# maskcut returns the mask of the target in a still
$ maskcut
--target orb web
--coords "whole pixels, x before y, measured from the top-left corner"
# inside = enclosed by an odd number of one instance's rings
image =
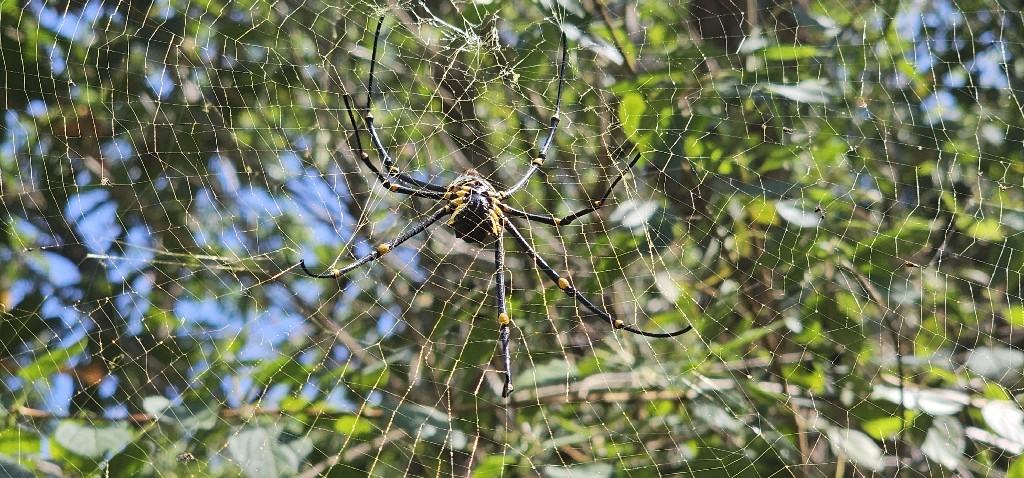
[[[0,166],[2,194],[3,419],[0,466],[8,475],[339,476],[396,474],[420,476],[1014,476],[1021,472],[1024,414],[1017,400],[1024,357],[1015,329],[1024,323],[1020,281],[1023,219],[1019,88],[1022,16],[995,1],[839,6],[822,2],[735,3],[543,2],[522,7],[492,2],[349,4],[302,2],[30,2],[0,4],[4,95]],[[472,168],[500,189],[514,185],[535,158],[554,114],[562,33],[569,48],[559,123],[543,168],[506,203],[534,214],[560,218],[593,204],[620,173],[624,177],[597,212],[560,227],[511,217],[531,248],[597,308],[640,330],[663,333],[694,326],[680,337],[650,338],[614,329],[599,315],[562,291],[514,239],[503,239],[515,392],[503,399],[493,246],[464,242],[442,221],[336,281],[307,277],[297,263],[322,272],[354,262],[446,204],[390,191],[358,157],[357,135],[371,162],[388,174],[362,120],[371,112],[383,147],[403,174],[444,187]],[[371,105],[366,98],[375,30],[382,17]],[[349,119],[345,97],[355,105],[355,126]]]

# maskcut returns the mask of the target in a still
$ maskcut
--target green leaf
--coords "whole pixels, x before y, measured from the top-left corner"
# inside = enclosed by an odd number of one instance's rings
[[[364,436],[373,432],[375,428],[372,422],[367,418],[357,415],[349,415],[345,414],[338,417],[335,422],[334,430],[345,435],[358,436]]]
[[[982,219],[974,222],[967,227],[967,234],[974,238],[991,242],[998,242],[1004,239],[1005,235],[999,222],[993,219]]]
[[[761,52],[762,56],[767,60],[774,61],[786,61],[814,57],[823,54],[818,48],[811,46],[780,45],[766,48]]]
[[[255,369],[252,374],[253,379],[255,383],[264,386],[274,384],[303,384],[307,382],[309,378],[311,370],[297,361],[296,359],[290,356],[282,356],[275,359],[263,361]]]
[[[454,427],[451,417],[437,409],[408,402],[404,402],[393,409],[395,424],[405,430],[410,435],[427,442],[446,446],[458,450],[465,449],[468,444],[468,438],[464,433]]]
[[[13,427],[0,431],[0,455],[5,455],[15,457],[22,455],[30,455],[39,453],[41,449],[41,437],[37,434],[29,431]]]
[[[643,96],[637,93],[630,93],[623,96],[619,104],[618,111],[619,119],[623,130],[627,137],[633,138],[639,135],[639,129],[642,117],[648,107]]]
[[[27,381],[31,381],[43,378],[57,371],[66,364],[71,358],[84,353],[88,340],[84,338],[65,348],[56,348],[49,351],[18,371],[18,376]]]
[[[776,94],[797,102],[806,103],[818,103],[823,104],[829,102],[834,93],[823,81],[817,80],[807,80],[794,85],[774,84],[767,84],[759,85],[758,88],[769,93]]]
[[[746,209],[751,222],[767,225],[774,225],[778,223],[778,215],[776,214],[777,206],[773,207],[772,202],[761,198],[753,198],[746,204]]]
[[[390,375],[390,370],[386,362],[375,362],[360,370],[350,378],[346,383],[349,387],[355,390],[364,392],[380,388],[387,383]]]
[[[1024,306],[1017,304],[1009,306],[1006,316],[1007,321],[1014,327],[1024,327]]]
[[[746,350],[750,345],[761,338],[770,334],[785,326],[785,322],[780,320],[763,327],[753,328],[745,331],[741,334],[728,342],[718,344],[712,343],[710,350],[713,355],[721,357],[733,357],[742,350]]]
[[[484,458],[478,466],[476,466],[471,475],[471,478],[489,478],[497,476],[501,476],[503,470],[505,466],[505,458],[500,455],[494,455]]]
[[[531,369],[527,369],[518,374],[517,384],[517,388],[522,389],[534,388],[551,384],[566,383],[568,378],[576,377],[580,374],[577,369],[564,360],[552,360]]]
[[[862,430],[873,438],[879,440],[884,440],[896,436],[902,428],[903,422],[899,416],[892,416],[876,419],[863,421],[861,425]]]
[[[156,468],[160,462],[167,458],[159,456],[153,443],[148,441],[139,440],[130,444],[112,457],[105,464],[103,478],[128,478],[143,475],[145,471]],[[169,448],[161,451],[167,452],[173,450]]]
[[[1006,478],[1024,478],[1024,457],[1019,457],[1010,466],[1007,471]]]
[[[102,459],[109,453],[120,451],[133,440],[134,434],[126,424],[114,424],[106,426],[95,426],[67,420],[61,422],[57,427],[54,433],[53,438],[62,448],[72,453],[83,457],[95,459]]]

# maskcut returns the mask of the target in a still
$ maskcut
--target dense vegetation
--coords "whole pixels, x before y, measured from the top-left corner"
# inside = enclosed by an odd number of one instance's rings
[[[12,476],[309,476],[326,475],[515,476],[1024,476],[1024,412],[1019,403],[1024,367],[1021,269],[1024,265],[1024,77],[1024,15],[1000,0],[915,2],[663,1],[429,2],[396,5],[288,0],[118,2],[0,1],[3,127],[0,142],[0,364],[0,474]],[[382,188],[358,158],[343,98],[351,94],[363,114],[374,26],[384,16],[373,112],[384,144],[403,170],[444,185],[471,167],[501,186],[515,183],[536,153],[554,106],[561,31],[570,49],[560,126],[548,163],[511,204],[541,214],[564,215],[588,204],[638,152],[642,157],[599,214],[563,228],[517,222],[547,261],[601,307],[644,330],[665,331],[693,324],[694,331],[673,339],[653,339],[617,332],[556,289],[512,241],[507,241],[516,393],[502,400],[491,250],[464,243],[440,225],[339,282],[308,278],[296,265],[301,257],[318,271],[348,263],[427,215],[432,202],[408,199]]]

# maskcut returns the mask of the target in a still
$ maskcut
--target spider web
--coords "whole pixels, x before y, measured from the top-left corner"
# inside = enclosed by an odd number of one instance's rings
[[[999,0],[838,5],[825,2],[608,2],[334,4],[315,2],[29,2],[0,3],[4,115],[0,152],[3,375],[0,468],[6,476],[497,476],[1024,476],[1024,412],[1019,403],[1024,356],[1014,329],[1024,324],[1021,288],[1024,168],[1019,88],[1024,16]],[[500,189],[522,178],[547,132],[558,86],[559,34],[565,32],[569,51],[558,131],[543,169],[507,203],[535,214],[563,216],[591,204],[620,173],[626,173],[604,208],[565,227],[512,219],[540,255],[597,306],[640,330],[662,333],[693,325],[690,333],[660,340],[617,331],[556,287],[513,240],[505,239],[514,394],[503,400],[493,248],[464,242],[441,222],[339,281],[309,278],[296,266],[301,258],[316,272],[344,266],[432,214],[439,203],[392,193],[359,161],[343,98],[349,94],[364,115],[373,33],[382,16],[372,112],[384,147],[410,176],[444,186],[474,168]],[[364,129],[359,138],[375,164],[381,164]]]

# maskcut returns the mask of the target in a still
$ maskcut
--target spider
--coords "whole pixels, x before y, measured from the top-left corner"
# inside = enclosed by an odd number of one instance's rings
[[[374,75],[379,39],[385,18],[381,18],[376,27],[367,84],[367,112],[363,119],[373,147],[383,164],[384,169],[378,169],[363,148],[352,102],[346,94],[343,98],[354,133],[356,150],[361,161],[376,177],[384,187],[396,193],[438,201],[443,205],[423,221],[407,229],[392,240],[378,244],[372,252],[343,267],[318,274],[309,270],[302,259],[299,264],[307,275],[316,278],[339,280],[349,272],[365,264],[374,262],[401,244],[448,216],[446,223],[457,237],[480,246],[493,246],[496,271],[495,283],[501,353],[505,370],[502,397],[507,398],[514,389],[509,348],[511,318],[506,305],[505,262],[504,240],[506,232],[557,287],[616,329],[654,338],[666,338],[680,335],[690,330],[692,324],[669,334],[643,331],[616,319],[588,299],[566,278],[558,274],[526,240],[521,232],[509,218],[513,217],[557,227],[568,224],[598,210],[603,206],[615,187],[640,158],[639,153],[612,182],[604,193],[587,207],[563,217],[530,213],[511,206],[504,201],[524,188],[543,164],[559,123],[559,113],[566,68],[567,44],[565,33],[561,35],[561,61],[559,66],[555,110],[539,152],[521,178],[510,188],[501,190],[472,168],[459,176],[447,187],[420,180],[401,172],[385,149],[377,131],[371,110],[374,92]]]

